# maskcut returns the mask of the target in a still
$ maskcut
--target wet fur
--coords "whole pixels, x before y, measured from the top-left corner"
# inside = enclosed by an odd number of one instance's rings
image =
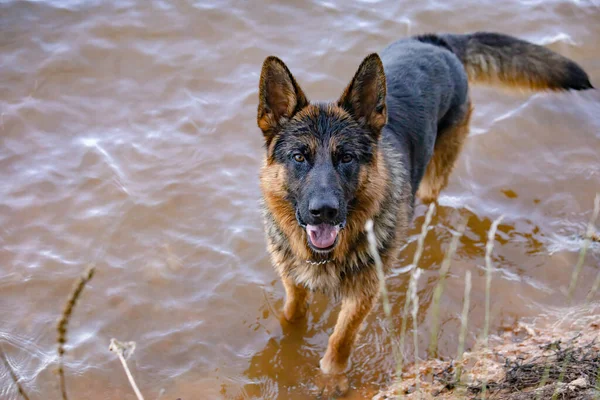
[[[326,104],[311,104],[284,63],[274,57],[268,57],[263,65],[259,88],[258,124],[264,134],[266,153],[260,176],[268,251],[286,290],[285,318],[292,321],[305,315],[309,291],[320,291],[342,300],[342,309],[320,366],[325,373],[342,373],[346,367],[359,327],[377,299],[379,282],[367,245],[364,226],[368,218],[373,220],[377,243],[386,271],[394,263],[412,217],[415,197],[427,202],[435,201],[446,184],[467,136],[472,108],[468,93],[468,81],[490,83],[533,90],[580,90],[592,87],[584,71],[573,62],[545,48],[504,35],[492,33],[477,33],[469,35],[425,35],[394,42],[378,55],[367,56],[337,102]],[[358,133],[360,127],[369,136],[355,144],[372,148],[372,155],[364,158],[360,166],[354,199],[349,206],[346,227],[340,232],[337,245],[325,265],[314,265],[306,261],[318,262],[324,259],[309,248],[305,230],[298,224],[294,201],[289,196],[299,184],[282,162],[278,151],[285,151],[286,135],[295,135],[313,152],[323,145],[316,136],[330,135],[329,145],[334,152],[340,129]]]

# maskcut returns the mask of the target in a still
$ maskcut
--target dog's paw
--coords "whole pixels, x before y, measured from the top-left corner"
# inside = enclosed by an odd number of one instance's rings
[[[347,367],[348,362],[347,360],[343,362],[336,358],[336,354],[329,349],[320,361],[320,367],[321,371],[325,374],[333,374],[335,375],[344,373]]]
[[[318,373],[315,382],[316,388],[315,388],[317,399],[324,400],[334,399],[345,396],[349,389],[349,380],[345,374],[328,374]]]
[[[285,304],[283,311],[283,316],[287,321],[292,323],[301,319],[305,318],[308,308],[308,302],[295,303],[289,302]]]

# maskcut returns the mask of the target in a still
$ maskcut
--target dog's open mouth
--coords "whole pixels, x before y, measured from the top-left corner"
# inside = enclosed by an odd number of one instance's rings
[[[305,229],[307,235],[309,247],[315,252],[323,254],[330,252],[336,246],[339,233],[346,225],[346,220],[336,225],[325,223],[314,225],[304,223],[300,216],[299,210],[296,210],[296,216],[299,226]]]
[[[331,250],[335,246],[338,235],[343,226],[342,224],[334,225],[324,223],[317,225],[313,225],[307,224],[305,229],[307,233],[309,243],[313,249],[321,252]]]

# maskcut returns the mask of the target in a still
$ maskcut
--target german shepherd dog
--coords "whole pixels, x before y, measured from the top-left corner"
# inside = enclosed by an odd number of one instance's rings
[[[309,291],[320,291],[341,300],[341,310],[319,367],[326,374],[339,374],[346,370],[359,327],[372,308],[378,296],[379,282],[373,260],[369,252],[365,229],[367,220],[373,220],[377,247],[386,270],[394,264],[412,218],[415,197],[424,202],[434,202],[445,187],[468,134],[472,105],[469,97],[468,82],[497,83],[510,87],[538,91],[584,90],[592,88],[587,74],[574,62],[546,48],[504,34],[480,32],[471,34],[420,35],[394,42],[380,53],[367,56],[338,100],[330,103],[311,103],[285,64],[273,55],[265,59],[260,77],[257,122],[264,135],[265,154],[260,176],[268,250],[287,294],[282,315],[290,322],[306,315]]]

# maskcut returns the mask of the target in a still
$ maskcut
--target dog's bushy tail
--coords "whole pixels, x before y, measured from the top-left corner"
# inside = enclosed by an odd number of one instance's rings
[[[498,84],[515,88],[539,91],[544,90],[583,90],[593,88],[585,71],[574,62],[544,47],[503,34],[483,32],[469,34],[423,35],[416,38],[421,41],[427,42],[450,49],[461,60],[470,81],[479,83]]]

